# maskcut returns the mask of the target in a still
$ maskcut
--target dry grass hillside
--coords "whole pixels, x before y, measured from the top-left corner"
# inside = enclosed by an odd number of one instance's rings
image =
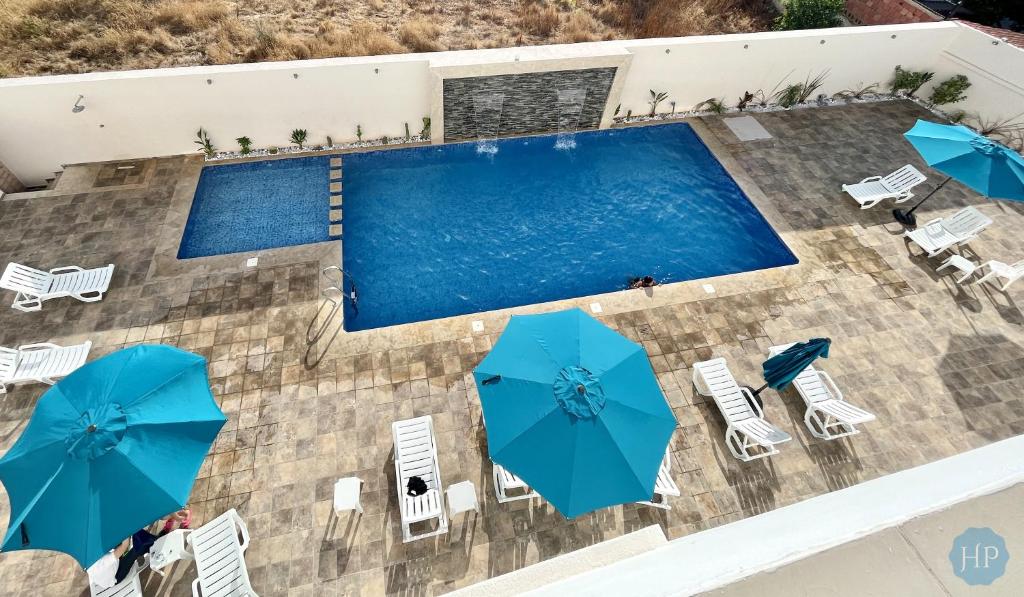
[[[575,42],[622,38],[671,36],[765,30],[773,16],[769,0],[159,0],[0,0],[0,77],[309,58]]]

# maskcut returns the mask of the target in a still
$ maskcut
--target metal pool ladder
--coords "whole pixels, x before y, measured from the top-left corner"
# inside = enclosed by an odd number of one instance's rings
[[[343,290],[344,273],[339,266],[330,266],[323,269],[321,273],[328,284],[321,293],[322,301],[307,330],[307,342],[311,344],[317,342],[326,331],[343,305],[346,296]],[[316,323],[324,312],[325,307],[330,307],[327,316],[313,334]],[[353,295],[350,300],[355,301],[356,292],[353,281]]]

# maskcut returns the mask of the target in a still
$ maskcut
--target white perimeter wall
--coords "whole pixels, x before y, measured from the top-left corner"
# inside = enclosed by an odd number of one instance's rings
[[[354,140],[356,124],[362,126],[365,138],[403,135],[406,122],[414,134],[420,130],[422,117],[433,114],[435,134],[442,126],[438,80],[453,73],[527,72],[589,66],[603,60],[623,65],[609,99],[609,110],[621,102],[621,113],[646,114],[649,88],[666,92],[682,111],[708,98],[724,98],[732,106],[745,90],[770,90],[783,80],[794,82],[828,69],[829,73],[821,92],[828,93],[890,79],[895,65],[937,71],[936,81],[964,72],[974,84],[960,108],[992,118],[1013,116],[1024,111],[1024,52],[956,22],[611,42],[359,58],[167,69],[0,80],[0,158],[26,185],[39,185],[64,164],[191,153],[196,128],[205,127],[219,149],[235,149],[235,137],[248,135],[258,147],[286,145],[292,128],[308,129],[308,144],[323,144],[328,134],[336,141]],[[70,111],[78,95],[84,95],[85,111],[75,114]]]
[[[237,149],[235,138],[248,135],[257,147],[287,146],[292,129],[307,128],[309,145],[324,143],[328,134],[336,141],[355,139],[357,123],[367,138],[404,135],[404,123],[408,122],[412,133],[419,133],[423,117],[430,115],[430,84],[428,62],[422,57],[402,56],[398,61],[384,57],[338,61],[324,60],[221,67],[204,67],[0,80],[0,158],[26,185],[40,184],[64,164],[192,153],[199,148],[193,144],[198,127],[206,128],[218,149]],[[87,109],[77,115],[70,110],[80,94]]]

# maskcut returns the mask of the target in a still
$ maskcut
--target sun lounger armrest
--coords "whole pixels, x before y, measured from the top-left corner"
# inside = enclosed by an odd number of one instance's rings
[[[859,184],[867,183],[868,182],[877,181],[882,179],[882,176],[871,176],[861,180]]]
[[[193,597],[201,597],[201,594],[199,586],[199,578],[197,578],[191,583],[192,593]]]
[[[79,272],[84,271],[83,268],[76,266],[63,266],[65,267],[60,267],[49,270],[49,274],[56,274],[75,271]]]
[[[18,351],[28,351],[46,349],[58,349],[62,347],[52,343],[45,342],[41,343],[36,343],[18,346]]]
[[[740,387],[741,392],[745,395],[748,402],[756,413],[759,418],[763,419],[764,415],[763,411],[758,401],[754,399],[752,392],[746,387]]]
[[[943,220],[940,216],[940,218],[935,218],[923,224],[918,226],[918,228],[929,226],[933,224],[939,223]]]
[[[247,527],[243,519],[238,515],[236,511],[232,510],[232,519],[239,530],[241,534],[242,538],[240,545],[241,552],[245,552],[249,544],[250,539]]]
[[[845,401],[842,393],[829,374],[825,371],[816,369],[816,371],[823,383],[833,396],[836,399],[840,401]]]
[[[976,231],[971,233],[960,240],[958,240],[956,244],[959,246],[964,245],[968,243],[977,238],[980,231]]]

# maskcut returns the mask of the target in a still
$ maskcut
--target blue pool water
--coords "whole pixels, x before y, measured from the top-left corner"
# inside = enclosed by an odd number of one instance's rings
[[[555,136],[529,137],[496,141],[496,153],[479,153],[476,143],[468,143],[354,154],[345,157],[343,261],[358,290],[358,312],[347,302],[345,328],[352,331],[607,292],[624,288],[631,276],[653,275],[659,282],[674,282],[796,263],[796,259],[688,125],[674,124],[576,134],[574,149],[557,149]]]
[[[328,240],[329,212],[329,156],[281,159],[204,167],[201,174],[178,254],[178,259],[183,259],[312,243]]]

